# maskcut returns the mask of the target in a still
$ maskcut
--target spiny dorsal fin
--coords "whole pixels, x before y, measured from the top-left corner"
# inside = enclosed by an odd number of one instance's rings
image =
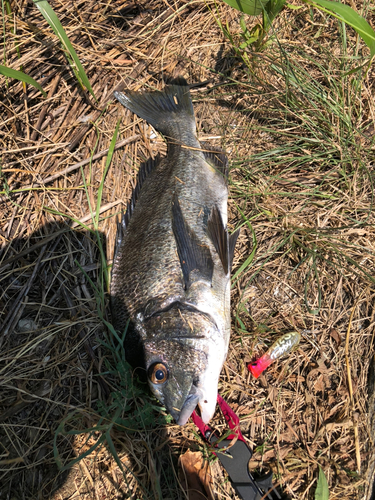
[[[226,183],[227,182],[229,170],[228,165],[228,160],[226,154],[219,148],[212,146],[206,142],[201,142],[201,146],[206,160],[209,164],[220,172],[224,178]]]
[[[137,182],[130,199],[128,203],[126,213],[122,212],[121,221],[117,221],[117,231],[115,243],[114,258],[115,260],[119,248],[123,239],[125,232],[139,196],[142,186],[145,180],[152,170],[154,170],[160,160],[160,155],[158,154],[154,159],[150,158],[145,162],[140,165],[137,177]]]
[[[229,250],[228,233],[226,227],[224,227],[219,209],[215,205],[211,211],[207,226],[207,233],[213,244],[218,254],[223,266],[224,272],[227,274],[230,270]]]
[[[233,260],[234,256],[234,252],[236,243],[241,230],[242,229],[238,229],[229,236],[229,261],[230,271],[232,268]]]
[[[140,165],[137,177],[137,182],[132,194],[131,198],[128,203],[127,210],[124,216],[124,219],[122,223],[126,228],[132,215],[137,201],[143,184],[146,179],[152,170],[154,170],[160,160],[160,155],[158,154],[154,159],[150,158],[145,162]]]
[[[183,216],[177,195],[175,196],[172,203],[172,226],[177,246],[178,254],[184,278],[186,291],[194,280],[201,279],[211,282],[212,278],[214,264],[213,263],[209,248],[201,245],[198,241],[193,231],[188,226]],[[196,271],[193,276],[192,271]]]

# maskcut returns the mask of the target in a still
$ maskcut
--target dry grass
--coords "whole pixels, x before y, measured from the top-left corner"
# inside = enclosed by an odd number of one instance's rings
[[[200,138],[227,149],[231,167],[230,228],[243,225],[234,262],[235,274],[257,245],[253,258],[233,282],[233,324],[230,351],[220,382],[220,392],[241,417],[243,433],[255,452],[251,466],[260,470],[271,468],[288,498],[313,499],[319,464],[328,478],[331,498],[364,499],[367,461],[373,461],[373,420],[368,423],[367,379],[373,354],[375,237],[373,207],[375,109],[374,68],[360,81],[357,73],[344,78],[343,73],[361,62],[367,53],[349,29],[345,56],[334,20],[308,10],[285,11],[275,25],[283,54],[276,42],[253,58],[249,69],[224,37],[205,2],[115,1],[104,3],[51,2],[75,48],[99,101],[97,105],[79,89],[55,36],[32,4],[12,2],[13,15],[6,17],[4,51],[7,66],[23,70],[42,84],[48,99],[29,86],[25,91],[21,83],[1,80],[1,108],[0,279],[0,498],[171,498],[186,498],[178,482],[177,461],[180,453],[189,448],[206,450],[189,423],[182,429],[170,423],[157,404],[133,384],[101,316],[109,321],[103,247],[110,266],[116,231],[115,217],[125,206],[135,184],[138,163],[166,147],[147,125],[111,100],[114,88],[163,88],[163,79],[179,75],[202,85],[192,90]],[[272,365],[258,381],[251,379],[245,364],[277,335],[294,328],[304,333],[300,348],[286,361]],[[121,122],[117,146],[104,184],[98,229],[95,234],[90,206],[95,209],[109,146],[119,117]],[[218,498],[236,498],[217,461],[211,464]],[[218,11],[239,41],[238,13],[221,4]],[[106,434],[109,439],[80,461],[75,459]],[[62,465],[74,462],[71,470],[57,471],[56,455]],[[213,423],[224,429],[219,413]],[[367,19],[375,25],[373,9]],[[359,13],[363,3],[355,2]],[[114,415],[121,419],[113,426]]]

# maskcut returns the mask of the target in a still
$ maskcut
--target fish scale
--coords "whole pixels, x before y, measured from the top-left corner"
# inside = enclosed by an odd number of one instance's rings
[[[238,232],[228,238],[227,227],[227,201],[226,158],[222,151],[201,146],[196,137],[195,120],[188,86],[181,78],[161,92],[135,93],[115,93],[115,97],[126,107],[150,123],[166,137],[168,148],[167,156],[159,161],[151,160],[141,168],[137,186],[118,235],[111,280],[111,304],[114,327],[121,333],[128,327],[125,338],[126,359],[134,366],[144,369],[152,392],[165,406],[179,424],[183,426],[198,403],[203,421],[208,422],[215,411],[218,379],[227,353],[230,330],[230,262]]]

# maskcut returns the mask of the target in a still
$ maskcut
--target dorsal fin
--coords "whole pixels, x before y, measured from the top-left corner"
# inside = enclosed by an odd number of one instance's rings
[[[129,200],[126,212],[122,219],[124,219],[122,223],[126,228],[129,222],[131,216],[133,212],[141,190],[143,184],[146,179],[152,170],[154,170],[160,160],[160,155],[158,154],[154,159],[150,158],[145,162],[140,165],[137,177],[137,182],[132,194],[131,199]]]
[[[229,170],[228,167],[228,160],[226,154],[219,148],[212,146],[206,142],[200,142],[206,160],[209,164],[220,172],[224,178],[226,183],[227,182]]]
[[[220,212],[216,205],[214,206],[211,211],[207,226],[207,233],[213,244],[218,254],[223,266],[224,271],[226,274],[230,272],[229,243],[228,238],[228,233],[226,227],[224,226]]]
[[[115,259],[120,245],[125,234],[125,232],[139,196],[142,186],[151,171],[155,169],[160,160],[160,155],[158,154],[155,158],[151,158],[144,162],[140,165],[137,177],[137,182],[130,199],[128,203],[126,213],[122,212],[121,221],[117,221],[117,231],[115,243],[114,258]]]
[[[172,226],[177,246],[178,254],[183,274],[186,291],[193,281],[203,279],[212,283],[213,268],[214,266],[209,248],[200,244],[191,228],[189,228],[183,216],[178,198],[175,196],[172,203]]]

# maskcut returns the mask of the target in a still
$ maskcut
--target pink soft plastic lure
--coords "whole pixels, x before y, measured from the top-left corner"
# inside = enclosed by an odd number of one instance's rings
[[[272,345],[264,355],[255,362],[251,363],[247,366],[249,370],[255,378],[258,378],[263,371],[274,361],[284,355],[289,353],[299,344],[301,336],[298,332],[294,331],[283,335]]]

